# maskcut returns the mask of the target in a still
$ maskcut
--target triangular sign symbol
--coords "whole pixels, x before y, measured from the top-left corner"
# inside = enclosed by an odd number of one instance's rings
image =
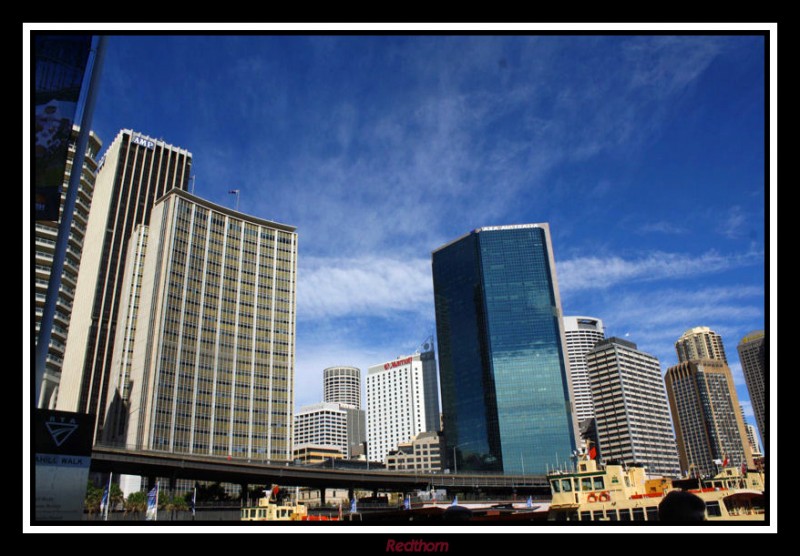
[[[46,422],[46,426],[51,435],[52,438],[56,445],[60,447],[67,439],[78,427],[78,425],[74,423],[66,423]]]

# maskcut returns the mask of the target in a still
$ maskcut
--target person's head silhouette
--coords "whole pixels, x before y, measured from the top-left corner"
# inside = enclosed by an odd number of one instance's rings
[[[703,500],[697,496],[687,491],[677,490],[668,493],[660,503],[658,507],[659,521],[701,521],[705,519],[705,504]]]

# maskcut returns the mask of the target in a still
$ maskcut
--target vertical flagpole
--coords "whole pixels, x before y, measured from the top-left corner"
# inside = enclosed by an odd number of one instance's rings
[[[63,205],[48,285],[37,341],[35,355],[35,387],[32,394],[34,407],[45,408],[48,400],[40,399],[56,308],[73,216],[85,158],[98,85],[106,48],[107,36],[99,36],[94,59],[92,64],[90,80],[81,118],[80,129],[76,142],[71,174]]]
[[[159,481],[157,481],[156,486],[156,497],[155,504],[154,521],[157,521],[158,509],[158,505],[160,492],[160,488]]]
[[[108,511],[111,501],[111,488],[113,472],[109,472],[109,479],[107,488],[108,496],[106,503],[105,512],[105,516],[104,521],[108,521]]]

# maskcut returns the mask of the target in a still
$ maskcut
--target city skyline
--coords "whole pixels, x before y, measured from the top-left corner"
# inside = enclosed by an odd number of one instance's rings
[[[628,337],[661,361],[662,373],[675,361],[674,342],[686,329],[709,325],[731,346],[751,330],[764,328],[763,38],[747,36],[642,36],[304,37],[164,37],[124,36],[110,39],[93,128],[105,145],[123,128],[135,129],[192,151],[195,194],[233,208],[231,189],[239,189],[242,213],[297,225],[299,239],[296,407],[321,400],[322,369],[338,363],[363,368],[412,350],[434,330],[430,253],[436,246],[481,226],[549,221],[565,314],[592,314],[603,320],[609,335]],[[730,362],[741,400],[749,400],[738,362]],[[744,403],[749,422],[754,422],[750,402]]]

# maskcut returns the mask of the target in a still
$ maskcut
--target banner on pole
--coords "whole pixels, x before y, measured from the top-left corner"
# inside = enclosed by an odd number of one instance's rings
[[[35,220],[58,221],[59,215],[61,188],[64,181],[69,142],[92,40],[91,35],[50,35],[36,34],[33,41],[35,66],[35,116],[33,125],[35,158],[34,186]],[[77,163],[79,169],[82,165],[82,155]]]

